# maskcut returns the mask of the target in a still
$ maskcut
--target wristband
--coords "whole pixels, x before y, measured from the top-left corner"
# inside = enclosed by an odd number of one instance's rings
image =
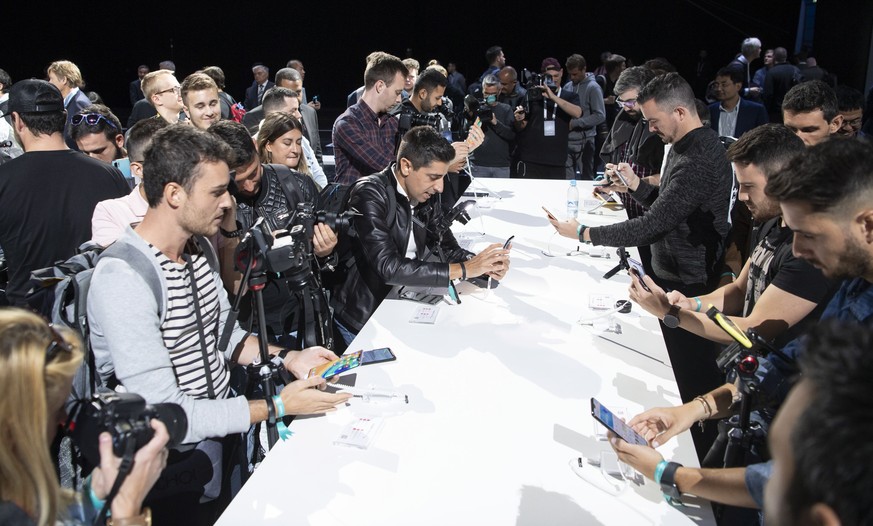
[[[462,262],[459,262],[462,272],[462,276],[461,278],[462,280],[466,280],[467,278],[467,273],[465,264],[462,260]]]
[[[239,237],[243,233],[243,229],[238,229],[234,231],[228,231],[220,227],[220,232],[223,237],[228,238],[235,238]]]
[[[734,280],[735,280],[737,276],[732,272],[724,272],[726,273],[722,273],[721,276],[723,278],[729,276]]]
[[[702,303],[699,297],[695,297],[691,298],[696,302],[696,305],[695,312],[700,312],[702,307]]]
[[[105,500],[99,499],[96,495],[91,485],[91,475],[89,474],[86,478],[84,482],[84,488],[86,489],[92,505],[94,509],[97,513],[99,515],[105,505]]]
[[[286,415],[284,403],[279,395],[275,395],[272,397],[276,410],[276,419],[278,420]]]
[[[654,476],[654,481],[656,484],[660,484],[662,475],[668,464],[667,460],[661,460],[657,465],[655,469]]]

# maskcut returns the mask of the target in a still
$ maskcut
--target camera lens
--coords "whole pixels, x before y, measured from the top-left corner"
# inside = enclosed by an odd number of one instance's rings
[[[183,409],[180,405],[171,403],[164,403],[152,405],[153,417],[164,423],[169,433],[169,441],[166,447],[175,447],[182,443],[188,430],[188,422],[187,417]]]

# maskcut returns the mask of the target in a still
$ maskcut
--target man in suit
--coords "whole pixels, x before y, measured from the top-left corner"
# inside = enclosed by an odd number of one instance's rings
[[[767,113],[763,105],[740,97],[740,92],[742,88],[742,73],[735,68],[725,67],[718,71],[716,75],[716,86],[715,95],[719,102],[714,103],[709,106],[710,114],[710,126],[721,136],[726,136],[738,138],[746,132],[756,127],[769,122]]]
[[[759,98],[761,94],[761,89],[752,86],[752,74],[751,63],[760,57],[762,46],[760,39],[754,37],[750,37],[743,40],[741,47],[741,52],[734,60],[729,63],[727,67],[740,71],[743,79],[741,95],[747,98]]]
[[[67,117],[67,123],[63,134],[65,142],[70,149],[78,150],[78,146],[72,138],[70,133],[72,117],[88,106],[92,104],[89,98],[81,89],[85,85],[82,75],[76,64],[65,60],[52,62],[47,69],[48,79],[51,84],[58,88],[62,94]]]
[[[141,88],[141,82],[144,76],[149,73],[150,69],[147,65],[140,65],[137,70],[138,79],[132,81],[129,85],[129,93],[131,105],[135,105],[137,101],[145,99],[145,97]]]
[[[269,69],[265,66],[261,64],[255,64],[252,69],[254,80],[253,84],[245,90],[244,108],[251,109],[261,105],[264,93],[276,84],[268,79],[269,73]]]
[[[800,70],[795,66],[787,62],[787,50],[781,46],[774,49],[774,65],[766,74],[764,86],[764,103],[770,116],[771,121],[776,122],[781,122],[782,112],[782,103],[784,98],[789,90],[800,82],[801,78]]]
[[[289,67],[279,70],[275,76],[275,82],[276,86],[287,88],[297,93],[301,103],[299,110],[302,115],[302,120],[306,134],[318,160],[320,165],[323,164],[322,149],[319,134],[319,126],[317,112],[315,108],[303,102],[303,79],[301,73],[297,70]]]

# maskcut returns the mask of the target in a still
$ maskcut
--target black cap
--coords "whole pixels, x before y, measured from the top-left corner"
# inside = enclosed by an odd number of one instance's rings
[[[44,80],[29,79],[17,82],[12,86],[9,92],[8,108],[7,113],[15,112],[22,113],[34,113],[59,112],[64,110],[64,99],[57,87]]]

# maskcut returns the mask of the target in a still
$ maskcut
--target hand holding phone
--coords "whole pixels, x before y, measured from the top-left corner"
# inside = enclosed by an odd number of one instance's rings
[[[364,351],[357,351],[357,352],[345,355],[331,362],[312,368],[309,373],[309,377],[319,375],[325,378],[329,378],[338,375],[362,365],[361,355]]]
[[[642,288],[648,292],[651,292],[651,290],[646,284],[643,278],[646,274],[641,262],[629,257],[627,259],[629,267],[629,271],[635,273],[639,279]]]
[[[543,206],[542,208],[545,212],[550,220],[557,221],[559,220],[547,209]]]
[[[592,416],[608,429],[630,444],[648,446],[648,442],[638,433],[626,423],[617,417],[597,400],[592,397],[590,402],[591,404],[591,412]]]
[[[514,236],[510,236],[506,241],[503,246],[503,249],[506,250],[510,249],[512,240],[513,240],[515,236],[513,235]]]

